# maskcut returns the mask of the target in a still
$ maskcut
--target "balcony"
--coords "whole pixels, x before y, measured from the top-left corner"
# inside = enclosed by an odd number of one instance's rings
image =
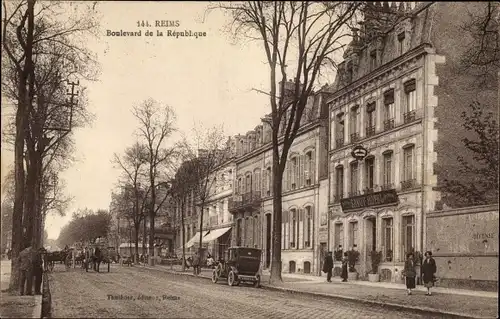
[[[401,190],[404,191],[414,189],[418,187],[417,182],[416,184],[416,179],[409,179],[411,180],[402,181],[401,184]]]
[[[381,190],[383,191],[387,190],[394,189],[394,184],[390,183],[382,185],[381,186]]]
[[[375,135],[375,126],[370,126],[366,128],[366,137],[370,137]]]
[[[351,143],[355,143],[360,140],[360,136],[359,133],[352,133],[351,135],[350,133]]]
[[[230,198],[228,203],[229,205],[229,211],[233,213],[240,211],[250,210],[250,211],[259,209],[261,200],[261,192],[257,191],[250,192],[240,195],[234,195],[233,198]]]
[[[339,148],[343,146],[344,146],[344,137],[339,137],[341,138],[337,138],[335,141],[335,148]]]
[[[415,121],[416,117],[416,113],[414,110],[403,114],[404,118],[404,122],[405,124],[408,123]]]
[[[384,121],[384,131],[390,130],[390,129],[394,128],[394,119],[389,119]]]

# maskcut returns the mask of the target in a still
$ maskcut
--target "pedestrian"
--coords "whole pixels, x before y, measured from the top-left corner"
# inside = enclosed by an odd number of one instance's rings
[[[425,254],[425,258],[422,264],[422,279],[424,283],[424,285],[427,289],[427,291],[426,295],[431,295],[431,293],[430,288],[434,286],[434,283],[436,279],[435,274],[437,270],[436,264],[434,259],[432,257],[432,252],[430,251],[426,251]]]
[[[32,270],[33,266],[32,259],[32,247],[28,245],[19,253],[18,260],[20,268],[20,294],[21,296],[25,294],[28,295],[32,295],[32,279],[33,274]]]
[[[348,253],[346,252],[344,252],[342,262],[342,269],[341,274],[342,282],[347,282],[348,274]]]
[[[328,252],[325,258],[323,266],[323,273],[324,271],[327,275],[327,282],[331,282],[333,265],[333,261],[332,252]]]
[[[405,266],[404,265],[403,275],[405,276],[405,280],[407,289],[407,294],[411,296],[412,290],[413,289],[415,289],[415,281],[416,273],[414,257],[413,253],[408,253],[406,257]]]
[[[195,252],[192,263],[193,269],[195,275],[198,276],[200,272],[200,257],[198,253],[199,252]]]
[[[42,248],[37,249],[39,250],[33,250],[33,261],[32,259],[33,267],[33,274],[35,282],[35,294],[37,295],[41,295],[41,288],[43,272],[43,257],[44,249]]]

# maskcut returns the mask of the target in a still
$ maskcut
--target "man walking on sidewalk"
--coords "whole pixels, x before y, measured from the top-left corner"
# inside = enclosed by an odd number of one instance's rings
[[[333,261],[332,252],[328,252],[325,258],[323,268],[323,272],[327,273],[327,282],[331,282],[333,265]]]
[[[19,258],[20,272],[20,294],[21,296],[25,294],[28,295],[32,295],[33,275],[33,260],[32,247],[28,246],[23,250],[21,251],[18,257]]]
[[[193,258],[193,264],[192,262],[194,273],[194,275],[198,276],[200,272],[200,257],[198,252],[195,252],[195,254]]]

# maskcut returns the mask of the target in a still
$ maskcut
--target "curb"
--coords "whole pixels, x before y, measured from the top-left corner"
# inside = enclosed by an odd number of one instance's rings
[[[294,289],[272,286],[264,284],[261,284],[261,288],[266,290],[283,292],[293,294],[313,297],[318,298],[340,300],[348,301],[356,303],[361,303],[372,306],[377,306],[397,310],[414,311],[426,315],[440,315],[452,318],[463,319],[486,319],[491,317],[480,317],[457,313],[455,312],[443,311],[438,309],[425,307],[413,306],[382,302],[373,300],[359,299],[354,297],[339,295],[302,291]],[[201,276],[195,276],[194,274],[179,272],[173,270],[161,269],[147,266],[143,268],[164,272],[175,275],[194,277],[207,280],[211,280],[211,277]]]

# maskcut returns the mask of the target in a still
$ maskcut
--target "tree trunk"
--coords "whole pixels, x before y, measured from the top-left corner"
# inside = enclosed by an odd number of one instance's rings
[[[204,203],[202,203],[200,207],[200,221],[199,232],[200,230],[199,243],[198,254],[201,261],[202,252],[202,248],[203,230],[203,226],[204,208]]]
[[[149,218],[150,226],[149,249],[149,256],[152,257],[154,256],[154,250],[155,228],[155,210],[156,196],[154,167],[155,166],[151,165],[150,170],[150,176],[151,198],[150,211]]]
[[[28,76],[32,74],[33,64],[32,58],[33,52],[34,18],[34,10],[35,0],[28,0],[27,5],[27,17],[28,25],[26,37],[26,44],[24,70],[19,74],[18,93],[18,108],[16,114],[15,159],[15,196],[13,212],[12,239],[12,256],[11,273],[9,289],[13,290],[19,288],[19,267],[17,258],[22,248],[23,235],[22,224],[24,196],[24,165],[23,161],[25,140],[25,132],[27,121],[27,116],[26,111],[28,99],[28,94],[26,87]]]
[[[272,244],[272,258],[271,265],[270,284],[281,282],[283,282],[281,272],[282,272],[281,251],[282,229],[282,180],[284,168],[284,165],[279,163],[279,152],[278,143],[273,143],[273,191],[273,221]]]
[[[34,231],[35,203],[35,193],[37,174],[37,168],[35,156],[33,151],[28,150],[27,155],[25,159],[26,163],[27,173],[25,183],[25,199],[23,217],[23,229],[25,230],[24,237],[23,241],[25,246],[30,246],[35,243],[34,239],[36,234],[35,235]]]
[[[142,243],[143,247],[142,248],[142,252],[143,256],[146,256],[146,240],[147,228],[146,224],[147,220],[146,216],[144,216],[143,227],[143,238]]]
[[[42,247],[43,238],[42,215],[42,202],[41,193],[42,171],[42,158],[41,153],[37,152],[36,155],[35,166],[36,164],[36,171],[37,173],[35,177],[34,192],[34,226],[33,231],[34,237],[34,244],[36,248]]]
[[[181,224],[182,230],[181,228],[181,233],[182,239],[181,237],[182,247],[182,269],[184,272],[186,268],[185,259],[185,223],[184,216],[185,202],[186,200],[184,196],[182,200],[181,198],[181,213],[180,211],[181,217]]]
[[[136,222],[138,223],[134,223],[135,235],[134,234],[135,240],[135,248],[134,259],[134,263],[137,263],[138,261],[138,241],[140,225],[140,222]]]

